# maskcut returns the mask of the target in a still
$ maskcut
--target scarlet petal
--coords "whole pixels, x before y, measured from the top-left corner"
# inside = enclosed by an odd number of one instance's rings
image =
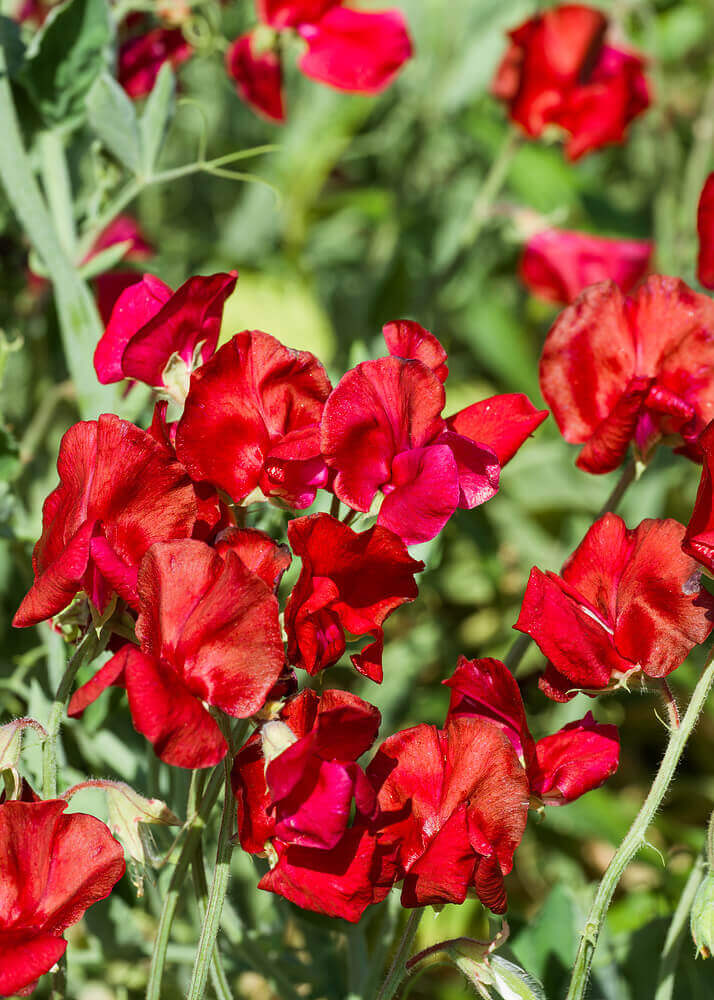
[[[494,396],[473,404],[447,419],[449,429],[490,449],[495,453],[501,466],[506,465],[527,439],[548,416],[548,410],[537,410],[524,394],[506,394]]]
[[[697,280],[708,289],[714,288],[714,172],[708,176],[699,199],[697,214],[697,229],[699,241],[699,251],[697,265]]]
[[[619,467],[626,454],[631,441],[635,438],[639,420],[651,389],[651,378],[640,377],[631,379],[610,413],[595,429],[591,437],[586,441],[576,462],[579,468],[595,474],[608,473]]]
[[[388,87],[404,64],[412,55],[412,46],[405,19],[399,10],[369,13],[338,6],[329,10],[317,23],[301,24],[297,29],[307,44],[307,50],[299,60],[299,67],[306,76],[341,90],[370,94],[376,94]]]
[[[683,545],[684,551],[714,574],[714,423],[710,423],[699,437],[699,445],[703,454],[703,470],[691,519],[687,527]]]
[[[62,937],[40,933],[30,934],[23,941],[18,935],[0,930],[0,996],[7,997],[18,995],[25,995],[26,988],[32,988],[38,979],[52,968],[66,952],[67,943]]]
[[[91,536],[95,525],[89,522],[84,524],[52,562],[45,566],[19,607],[13,619],[13,626],[18,627],[26,627],[51,617],[69,604],[81,587],[81,582],[87,568],[89,559]],[[43,509],[48,512],[48,506],[51,496]]]
[[[234,552],[248,569],[262,579],[265,584],[275,593],[283,575],[290,565],[292,557],[288,546],[276,543],[269,535],[256,529],[242,529],[230,527],[220,533],[214,547],[224,559],[228,552]]]
[[[457,465],[459,488],[459,508],[472,509],[492,498],[498,491],[500,472],[500,465],[496,454],[489,448],[477,443],[466,436],[447,430],[437,440],[436,444],[449,446]]]
[[[258,15],[261,21],[277,30],[294,27],[304,23],[312,24],[318,21],[331,8],[340,4],[343,0],[257,0]]]
[[[166,62],[176,69],[191,57],[193,50],[180,29],[170,29],[158,28],[128,40],[121,45],[119,53],[118,80],[132,99],[142,97],[150,93],[162,66]]]
[[[69,703],[68,714],[71,718],[81,716],[85,709],[91,704],[110,686],[125,686],[124,673],[127,659],[136,652],[135,647],[130,643],[128,643],[98,670],[95,676],[75,691]]]
[[[123,353],[132,337],[151,319],[158,313],[171,296],[171,288],[151,274],[145,274],[141,281],[132,284],[120,294],[114,306],[105,332],[99,341],[94,356],[94,366],[99,380],[103,385],[119,381],[126,377],[122,364]]]
[[[452,450],[448,445],[435,445],[403,452],[396,456],[392,464],[392,478],[378,517],[378,524],[389,529],[402,538],[407,546],[430,540],[440,532],[459,505],[461,491],[458,465]]]
[[[226,67],[228,74],[235,82],[239,96],[256,111],[272,122],[282,123],[286,120],[282,86],[283,78],[280,56],[277,52],[271,50],[256,52],[255,41],[252,32],[236,38],[226,51]]]
[[[437,338],[419,324],[413,321],[403,320],[389,323],[384,326],[382,331],[390,356],[406,359],[416,359],[421,361],[431,369],[440,381],[444,383],[448,375],[447,356],[446,352]]]
[[[265,843],[274,835],[275,823],[272,807],[272,801],[265,779],[265,761],[262,751],[260,734],[256,731],[241,748],[236,756],[231,777],[232,789],[237,802],[238,830],[241,846],[246,852],[259,854],[264,851]]]
[[[619,764],[619,738],[616,726],[596,723],[590,711],[583,719],[570,723],[553,735],[540,739],[536,745],[538,776],[532,780],[532,790],[550,804],[562,804],[573,801],[587,792],[602,785],[617,769]]]

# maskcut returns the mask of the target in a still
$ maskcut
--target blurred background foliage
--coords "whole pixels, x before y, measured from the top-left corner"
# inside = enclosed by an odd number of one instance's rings
[[[696,200],[711,162],[714,1],[710,0],[619,0],[605,4],[617,34],[648,54],[655,93],[655,106],[632,126],[629,141],[568,165],[557,141],[520,144],[491,213],[479,217],[479,191],[509,137],[504,112],[488,94],[488,83],[504,47],[504,33],[539,6],[526,0],[398,0],[409,18],[418,55],[380,99],[342,95],[305,80],[287,59],[288,124],[281,129],[262,123],[237,97],[223,68],[216,24],[229,39],[254,21],[251,2],[231,0],[222,12],[206,4],[199,55],[181,69],[178,107],[160,163],[164,169],[192,161],[202,140],[210,157],[269,143],[278,148],[239,164],[264,182],[239,183],[202,173],[145,188],[129,207],[157,254],[145,267],[175,286],[192,273],[237,268],[241,278],[225,315],[224,338],[243,328],[263,328],[291,346],[316,351],[336,381],[347,366],[382,353],[381,325],[394,318],[415,318],[439,336],[450,353],[449,412],[494,392],[525,392],[540,405],[537,358],[556,309],[529,296],[516,276],[525,223],[540,222],[615,236],[653,237],[657,244],[656,269],[694,282]],[[352,670],[336,666],[324,683],[349,686],[378,705],[384,716],[382,735],[422,721],[441,723],[449,700],[440,682],[452,672],[457,656],[505,655],[530,566],[556,569],[580,539],[617,480],[581,473],[551,418],[508,467],[497,498],[475,511],[457,513],[440,537],[417,554],[427,561],[418,601],[389,620],[382,688],[361,683]],[[31,580],[30,550],[40,531],[42,501],[56,482],[55,461],[61,434],[77,419],[51,298],[27,287],[27,245],[8,204],[0,199],[0,411],[0,712],[44,719],[66,657],[62,642],[48,627],[15,633],[9,620]],[[543,736],[594,707],[597,719],[621,726],[621,770],[605,787],[530,824],[509,883],[512,955],[543,981],[549,999],[562,996],[593,881],[599,877],[645,795],[667,739],[655,695],[618,695],[593,703],[583,695],[564,707],[549,702],[536,689],[542,658],[533,646],[518,671],[534,734]],[[221,947],[236,997],[371,997],[379,970],[363,949],[387,949],[399,910],[394,901],[369,913],[358,929],[300,912],[283,900],[255,891],[256,865],[237,850]],[[704,832],[714,798],[714,704],[702,720],[647,848],[627,871],[597,955],[593,996],[607,1000],[650,1000],[666,926]],[[137,900],[128,879],[71,934],[70,996],[79,1000],[133,1000],[142,996],[166,868],[147,872],[144,896]],[[179,812],[186,795],[187,774],[158,766],[146,744],[132,729],[122,694],[113,690],[64,731],[64,783],[91,775],[124,779],[146,794],[160,794]],[[630,526],[653,516],[689,517],[700,473],[693,463],[663,451],[629,492],[620,510]],[[86,226],[122,184],[121,166],[98,146],[87,123],[74,124],[68,145],[79,223]],[[180,997],[190,972],[198,917],[189,900],[176,923],[165,997]],[[468,903],[423,921],[418,944],[488,932],[480,905]],[[685,941],[675,991],[677,1000],[714,996],[713,964],[695,960]],[[458,974],[443,967],[429,970],[410,987],[413,998],[458,999],[467,990]],[[686,698],[702,662],[701,649],[671,679],[676,695]],[[282,534],[285,515],[253,508],[248,521]],[[146,426],[151,412],[133,393],[121,404]],[[27,775],[36,780],[40,757],[28,736]],[[157,859],[171,848],[171,831],[156,844]],[[90,809],[91,792],[72,805]]]

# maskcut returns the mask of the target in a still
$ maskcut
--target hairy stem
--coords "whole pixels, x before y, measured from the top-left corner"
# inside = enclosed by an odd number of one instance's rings
[[[424,907],[413,910],[410,914],[400,939],[391,965],[386,978],[377,996],[377,1000],[391,1000],[396,994],[406,974],[406,964],[424,911]]]
[[[654,1000],[672,1000],[676,969],[693,901],[704,876],[706,867],[704,851],[696,859],[679,900],[668,929],[663,951],[660,960],[657,985]]]
[[[205,920],[208,891],[208,887],[202,848],[200,844],[193,857],[191,866],[194,885],[201,921]],[[217,1000],[232,1000],[231,990],[221,963],[220,953],[216,941],[213,948],[210,971],[211,981]]]
[[[595,950],[605,917],[616,888],[626,868],[645,843],[645,835],[667,792],[682,754],[701,712],[714,679],[714,653],[709,659],[695,688],[679,728],[672,731],[662,762],[643,805],[625,837],[615,853],[598,887],[579,945],[566,1000],[583,1000]]]

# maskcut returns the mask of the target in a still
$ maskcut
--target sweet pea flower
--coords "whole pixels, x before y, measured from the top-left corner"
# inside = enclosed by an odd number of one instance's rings
[[[714,172],[709,175],[701,192],[697,213],[697,227],[699,242],[699,250],[697,264],[697,279],[704,286],[710,289],[714,288]]]
[[[271,335],[258,331],[244,331],[236,335],[192,375],[188,395],[176,435],[176,454],[195,480],[212,482],[238,503],[275,498],[299,510],[313,503],[317,490],[327,483],[327,469],[320,451],[319,422],[331,386],[324,368],[312,353],[289,350]]]
[[[502,662],[492,658],[470,661],[461,656],[453,676],[444,682],[452,691],[448,718],[468,717],[489,719],[500,727],[510,741],[526,772],[532,796],[548,805],[561,805],[573,801],[589,791],[600,786],[616,771],[619,764],[619,738],[616,726],[596,723],[589,711],[583,719],[568,724],[554,734],[535,741],[531,735],[518,685],[512,674]]]
[[[367,821],[376,811],[376,793],[356,760],[372,747],[381,721],[378,710],[353,694],[329,689],[320,696],[307,689],[285,703],[277,717],[265,723],[238,751],[231,778],[237,802],[239,838],[244,851],[267,855],[272,865],[258,887],[278,893],[305,908],[357,921],[368,904],[386,896],[387,887],[377,887],[376,840],[367,830]],[[352,805],[356,809],[354,822],[349,823]]]
[[[470,510],[496,495],[501,468],[548,414],[535,409],[525,396],[518,394],[498,396],[476,403],[447,419],[441,415],[445,402],[446,354],[436,338],[417,324],[404,322],[384,327],[390,357],[364,362],[345,374],[326,402],[321,427],[321,448],[326,461],[335,474],[333,489],[338,498],[353,509],[368,513],[379,491],[384,495],[377,522],[401,537],[407,545],[426,541],[436,536],[458,507]]]
[[[116,301],[106,329],[95,350],[94,365],[99,381],[106,384],[128,379],[141,381],[184,402],[191,372],[213,355],[217,344],[225,302],[236,287],[237,272],[190,277],[176,292],[155,276],[148,274],[125,289]]]
[[[646,275],[654,247],[650,241],[612,239],[579,232],[554,229],[546,229],[535,234],[529,239],[520,262],[520,276],[532,294],[552,302],[568,304],[590,285],[609,280],[615,282],[623,293],[627,293]]]
[[[592,526],[559,575],[533,568],[515,629],[531,636],[549,661],[539,687],[554,701],[568,701],[580,688],[590,695],[623,684],[635,674],[654,679],[664,678],[681,664],[695,645],[704,642],[714,627],[714,600],[702,586],[698,564],[681,550],[686,529],[674,519],[646,520],[630,531],[616,514],[606,514]]]
[[[65,953],[67,943],[63,936],[65,930],[78,922],[89,907],[108,896],[125,871],[124,852],[103,823],[91,816],[78,813],[66,815],[67,801],[57,799],[45,801],[7,801],[0,804],[0,996],[26,995],[34,989],[39,978],[50,970]]]
[[[649,87],[644,74],[644,59],[605,42],[608,20],[601,11],[580,4],[564,4],[537,14],[509,33],[510,43],[492,83],[492,93],[507,104],[509,117],[531,137],[539,137],[549,125],[557,126],[567,134],[566,153],[571,161],[607,144],[623,142],[630,122],[650,105]]]
[[[195,489],[184,468],[147,433],[114,415],[104,414],[96,421],[83,421],[70,428],[62,439],[57,465],[61,484],[47,497],[43,509],[43,532],[32,553],[35,581],[12,620],[15,627],[27,627],[47,619],[63,610],[81,590],[101,612],[107,607],[113,591],[130,603],[135,602],[138,566],[152,542],[192,536],[199,512]]]
[[[575,464],[592,473],[608,473],[620,465],[631,441],[644,461],[648,460],[656,444],[664,439],[693,460],[701,459],[697,439],[714,414],[714,303],[706,296],[695,293],[679,279],[653,275],[633,295],[626,298],[614,283],[606,282],[587,289],[557,319],[546,337],[539,370],[541,390],[565,439],[572,444],[584,444]]]
[[[382,679],[383,623],[395,609],[417,597],[419,591],[413,576],[424,569],[424,563],[411,558],[400,538],[388,529],[378,525],[360,533],[329,515],[322,513],[291,520],[288,525],[288,539],[295,555],[302,559],[302,570],[288,601],[285,612],[289,662],[306,670],[313,675],[337,662],[346,650],[345,633],[371,636],[373,641],[351,657],[352,663],[360,673],[379,683]]]
[[[166,763],[185,768],[212,767],[225,757],[227,746],[219,725],[205,706],[214,707],[235,718],[247,718],[260,710],[282,671],[284,658],[278,615],[278,603],[272,589],[229,548],[221,555],[202,541],[187,539],[151,545],[141,564],[138,575],[139,614],[135,630],[141,646],[126,644],[70,700],[69,715],[78,716],[110,685],[126,687],[134,727],[151,742],[158,757]]]
[[[714,421],[706,427],[700,436],[698,443],[703,459],[702,474],[692,515],[686,530],[683,546],[684,551],[714,575]]]
[[[239,94],[249,105],[269,120],[280,122],[286,120],[282,88],[282,69],[278,37],[281,32],[295,32],[307,46],[298,63],[300,69],[307,77],[340,90],[365,94],[377,94],[389,86],[412,53],[412,45],[405,20],[400,11],[393,9],[378,12],[357,10],[343,6],[343,0],[257,0],[258,28],[234,40],[226,55],[227,72],[234,79]]]
[[[162,66],[168,62],[175,70],[192,56],[193,50],[180,28],[171,28],[157,27],[145,33],[128,39],[120,45],[118,60],[118,81],[130,97],[137,99],[148,95],[152,90]]]
[[[376,788],[379,812],[376,822],[378,842],[383,849],[394,851],[395,880],[402,880],[401,902],[405,908],[463,902],[472,887],[486,907],[500,914],[507,908],[503,877],[511,871],[513,855],[525,829],[529,800],[528,780],[510,741],[501,728],[490,721],[475,717],[450,717],[442,731],[425,723],[390,736],[380,747],[366,772]]]

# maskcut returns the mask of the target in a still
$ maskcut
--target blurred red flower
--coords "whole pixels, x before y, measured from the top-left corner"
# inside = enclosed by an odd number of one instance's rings
[[[129,38],[120,45],[118,60],[118,80],[129,96],[136,99],[145,96],[151,92],[162,67],[167,61],[175,70],[193,55],[193,48],[187,41],[180,28],[163,28],[159,27],[137,36]]]
[[[710,173],[705,183],[698,202],[697,220],[697,226],[699,242],[699,251],[697,265],[697,280],[708,289],[714,288],[714,173]]]

